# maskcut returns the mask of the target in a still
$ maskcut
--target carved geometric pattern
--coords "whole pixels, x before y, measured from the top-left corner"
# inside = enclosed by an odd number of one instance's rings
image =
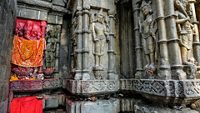
[[[89,94],[104,93],[115,92],[119,90],[119,81],[117,80],[89,80],[85,81],[81,80],[71,80],[67,79],[65,82],[65,86],[67,90],[74,94],[80,94],[85,95]]]
[[[120,82],[124,86],[130,86],[128,87],[121,87],[121,90],[131,90],[135,91],[139,93],[150,94],[156,96],[172,97],[181,98],[188,98],[186,97],[196,98],[200,97],[200,80],[167,80],[149,79],[121,79]],[[130,85],[132,85],[132,89],[131,87]]]
[[[62,80],[58,78],[54,79],[44,79],[43,82],[43,89],[53,89],[62,87]]]

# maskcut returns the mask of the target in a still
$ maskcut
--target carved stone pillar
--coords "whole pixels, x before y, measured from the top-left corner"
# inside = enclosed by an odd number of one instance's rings
[[[182,64],[181,51],[180,53],[179,40],[177,34],[178,33],[174,31],[177,31],[176,25],[175,14],[174,4],[174,0],[167,0],[164,5],[165,9],[165,14],[166,16],[165,21],[167,25],[166,27],[167,31],[168,43],[168,50],[170,50],[169,54],[169,58],[171,66],[172,72],[172,78],[174,79],[183,80],[181,79],[186,79],[186,75],[184,71],[181,69],[183,68]]]
[[[139,5],[137,4],[137,0],[132,0],[133,12],[134,18],[133,16],[134,20],[134,31],[135,41],[136,57],[136,71],[135,78],[141,78],[142,73],[143,69],[142,64],[142,51],[141,53],[142,49],[141,44],[140,42],[141,42],[140,38],[139,29],[138,23],[140,22],[138,22],[139,18],[138,19],[139,14],[138,16],[139,10]]]
[[[163,1],[161,0],[156,0],[157,17],[158,29],[159,27],[158,31],[159,36],[158,43],[160,50],[160,63],[159,70],[158,74],[160,79],[170,79],[171,77],[170,67],[169,63],[168,54],[167,42],[166,31],[166,27],[165,23],[164,16]]]
[[[198,24],[197,26],[198,22],[196,16],[195,5],[193,4],[197,1],[195,0],[190,0],[191,3],[190,4],[191,9],[193,14],[191,15],[193,16],[192,20],[194,27],[195,35],[194,33],[193,46],[193,50],[194,56],[197,62],[198,62],[198,67],[200,64],[200,46],[199,37]]]
[[[78,10],[76,14],[78,18],[77,20],[78,22],[77,31],[75,31],[77,35],[77,50],[76,48],[77,57],[76,72],[74,79],[78,80],[82,79],[82,10],[81,12],[82,8],[80,5],[81,5],[79,2],[79,8],[76,9]]]
[[[82,61],[83,59],[82,69],[83,73],[82,71],[83,76],[82,74],[82,80],[86,80],[90,79],[90,77],[88,67],[88,56],[89,52],[88,43],[89,45],[88,40],[90,31],[89,30],[89,7],[87,6],[83,6],[83,13],[82,24],[83,22],[82,27],[82,34],[83,32],[82,36],[83,34],[82,41],[83,41],[82,44],[82,52],[83,54],[82,59],[83,57]]]
[[[115,65],[115,50],[114,52],[115,40],[114,42],[115,38],[113,31],[113,28],[115,27],[113,27],[115,23],[114,20],[114,16],[115,15],[111,14],[109,16],[110,21],[109,19],[110,23],[110,31],[109,35],[108,50],[108,79],[116,80],[118,79],[118,75],[115,74],[115,67],[114,69]]]

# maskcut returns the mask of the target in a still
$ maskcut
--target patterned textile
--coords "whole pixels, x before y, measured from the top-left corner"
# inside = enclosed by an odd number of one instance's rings
[[[45,40],[46,39],[42,38],[38,40],[27,40],[21,37],[15,36],[13,42],[12,59],[12,63],[19,66],[26,67],[38,67],[43,65],[43,53],[45,46]]]
[[[10,113],[43,113],[43,101],[38,99],[36,98],[38,97],[33,96],[31,97],[26,97],[14,98],[11,103],[10,106]]]

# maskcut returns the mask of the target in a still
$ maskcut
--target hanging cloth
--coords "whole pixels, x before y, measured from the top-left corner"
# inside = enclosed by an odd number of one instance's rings
[[[38,40],[28,40],[21,37],[15,36],[13,42],[12,59],[12,63],[19,66],[26,67],[38,67],[43,65],[43,53],[45,46],[45,40],[46,39],[42,38]]]
[[[33,97],[25,97],[15,98],[11,101],[10,108],[10,113],[43,113],[43,103],[42,99],[37,99],[37,97],[35,96],[31,96]]]

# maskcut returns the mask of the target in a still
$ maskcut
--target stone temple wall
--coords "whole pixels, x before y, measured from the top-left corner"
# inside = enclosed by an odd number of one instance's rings
[[[0,93],[0,113],[7,113],[7,108],[9,97],[8,99],[9,89],[9,81],[10,71],[11,65],[10,67],[11,52],[13,35],[13,31],[15,19],[16,13],[16,0],[1,0],[0,3],[0,40]]]

